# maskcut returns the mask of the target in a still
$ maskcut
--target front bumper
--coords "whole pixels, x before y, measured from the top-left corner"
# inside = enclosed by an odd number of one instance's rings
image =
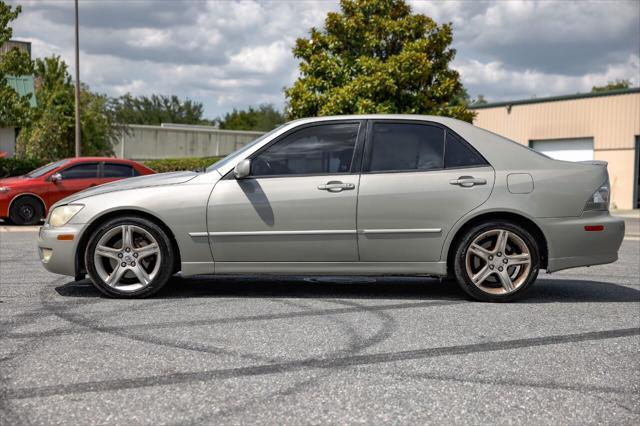
[[[38,251],[42,264],[48,271],[63,275],[75,276],[75,258],[76,250],[81,231],[84,225],[80,224],[67,224],[61,227],[55,228],[46,224],[40,228],[38,238]]]
[[[618,251],[623,241],[625,230],[624,220],[612,216],[607,212],[585,212],[581,217],[571,218],[548,218],[539,220],[547,239],[549,255],[547,271],[552,272],[575,267],[603,264],[615,262],[618,258]],[[587,231],[585,227],[598,227],[602,226],[602,230],[596,231]]]
[[[10,199],[11,197],[6,193],[0,193],[0,218],[10,217],[9,216],[9,211],[8,211]]]

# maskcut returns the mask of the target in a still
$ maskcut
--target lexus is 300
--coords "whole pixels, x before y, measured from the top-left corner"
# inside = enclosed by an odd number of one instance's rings
[[[396,115],[366,115],[301,119],[281,126],[200,172],[182,172],[138,177],[95,187],[61,200],[52,208],[39,235],[39,252],[44,267],[53,272],[83,278],[87,275],[100,291],[114,297],[147,297],[160,290],[175,273],[185,276],[207,274],[384,275],[421,275],[453,278],[470,297],[482,301],[509,301],[521,296],[535,281],[541,268],[551,272],[569,268],[615,262],[624,234],[624,222],[608,214],[609,184],[606,163],[595,161],[573,163],[554,160],[510,140],[455,119],[428,116]]]

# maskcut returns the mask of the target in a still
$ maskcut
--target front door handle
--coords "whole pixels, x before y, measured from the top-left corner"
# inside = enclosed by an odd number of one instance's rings
[[[450,180],[450,185],[456,185],[464,187],[472,187],[475,185],[484,185],[487,183],[486,179],[478,178],[471,176],[462,176],[457,179]]]
[[[326,190],[330,192],[340,192],[344,190],[351,190],[355,188],[355,185],[352,183],[345,183],[338,181],[330,181],[325,184],[317,186],[319,190]]]

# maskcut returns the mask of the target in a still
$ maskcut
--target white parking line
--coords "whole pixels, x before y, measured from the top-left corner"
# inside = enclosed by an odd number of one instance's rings
[[[40,226],[0,226],[0,232],[38,232]]]

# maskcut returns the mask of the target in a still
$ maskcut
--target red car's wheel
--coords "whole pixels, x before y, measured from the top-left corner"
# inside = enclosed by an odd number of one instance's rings
[[[11,222],[17,225],[35,225],[40,223],[44,215],[44,209],[41,202],[36,198],[29,196],[22,196],[12,202],[9,213]]]

